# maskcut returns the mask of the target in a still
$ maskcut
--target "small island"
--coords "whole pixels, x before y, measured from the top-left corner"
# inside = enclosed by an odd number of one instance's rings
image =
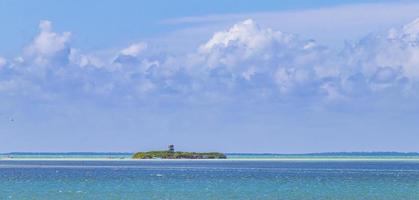
[[[226,155],[222,153],[216,152],[207,152],[203,153],[191,152],[187,152],[175,151],[174,149],[174,145],[169,145],[169,149],[165,151],[157,151],[139,152],[135,153],[132,158],[135,159],[226,159]]]

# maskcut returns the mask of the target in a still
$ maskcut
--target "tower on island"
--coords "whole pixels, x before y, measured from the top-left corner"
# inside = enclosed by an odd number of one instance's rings
[[[168,146],[168,148],[169,152],[174,153],[174,145],[172,144]]]

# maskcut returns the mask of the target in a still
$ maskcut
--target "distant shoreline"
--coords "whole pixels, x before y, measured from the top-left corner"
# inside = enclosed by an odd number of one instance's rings
[[[384,162],[397,161],[419,162],[419,158],[383,158],[378,157],[376,158],[238,158],[216,159],[142,159],[122,158],[124,159],[116,158],[0,158],[0,161],[123,161],[146,162],[163,162],[167,161],[171,162],[182,161],[191,161],[195,162],[204,161],[264,161],[276,161],[280,162],[283,161],[310,162],[333,161],[339,162],[352,161],[368,162],[369,161],[386,161]]]
[[[243,153],[234,153],[236,152],[224,153],[227,155],[262,155],[285,156],[419,156],[419,152],[409,152],[377,151],[359,152],[353,151],[355,152],[329,152],[307,153],[251,153],[247,152]],[[131,155],[136,152],[92,152],[84,151],[86,152],[81,151],[79,152],[75,151],[71,152],[72,151],[66,152],[23,152],[25,151],[20,152],[16,151],[17,152],[4,152],[0,153],[0,156],[9,155]]]
[[[300,154],[288,154],[258,153],[226,153],[227,159],[198,159],[201,160],[213,160],[218,161],[222,160],[233,161],[311,161],[419,161],[419,153],[411,152],[404,153],[400,152],[333,152],[331,153],[322,153]],[[46,152],[16,152],[12,153],[6,153],[0,154],[0,161],[136,161],[139,159],[132,159],[132,153],[126,152]],[[174,160],[182,161],[195,160],[195,159],[182,158],[180,159],[147,159],[147,161],[158,161],[165,160],[169,161]],[[140,159],[140,161],[145,161],[144,159]]]

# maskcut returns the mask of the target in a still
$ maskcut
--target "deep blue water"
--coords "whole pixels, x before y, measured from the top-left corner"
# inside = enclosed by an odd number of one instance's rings
[[[327,199],[333,200],[338,199],[390,200],[419,199],[419,162],[411,161],[257,161],[226,160],[214,161],[197,160],[193,161],[97,161],[30,161],[2,160],[0,164],[0,199],[171,199],[290,199],[294,200]]]

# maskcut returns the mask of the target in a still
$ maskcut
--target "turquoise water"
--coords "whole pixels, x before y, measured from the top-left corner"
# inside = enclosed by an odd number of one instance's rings
[[[298,154],[292,155],[294,154],[227,154],[227,158],[230,159],[394,159],[411,160],[409,159],[415,160],[419,160],[419,155],[378,155],[380,156],[374,155],[338,155],[340,154],[334,155],[324,155],[320,154],[316,155]]]
[[[0,159],[14,158],[19,159],[128,159],[132,157],[133,153],[122,152],[120,153],[100,153],[84,152],[80,152],[58,153],[28,153],[25,152],[21,153],[10,153],[0,154]]]
[[[42,161],[0,160],[0,199],[148,199],[280,199],[289,200],[331,199],[350,200],[355,199],[368,200],[419,199],[419,162],[413,161],[310,161],[246,160],[214,160],[210,161],[200,160],[177,160],[173,161],[163,160],[141,161]]]

